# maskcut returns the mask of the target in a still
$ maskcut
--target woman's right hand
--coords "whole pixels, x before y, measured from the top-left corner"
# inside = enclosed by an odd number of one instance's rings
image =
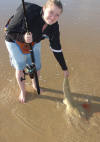
[[[24,39],[25,43],[32,43],[32,33],[30,32],[26,32],[24,36]]]

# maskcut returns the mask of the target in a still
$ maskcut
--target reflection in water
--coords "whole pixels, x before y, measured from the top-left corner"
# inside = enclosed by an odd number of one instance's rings
[[[61,40],[65,58],[68,64],[70,74],[69,79],[70,87],[74,100],[78,103],[84,102],[84,100],[90,100],[90,108],[88,112],[88,121],[82,120],[75,121],[71,118],[65,112],[65,105],[62,104],[63,98],[62,86],[63,80],[63,76],[61,70],[58,65],[49,49],[48,41],[42,43],[43,46],[42,51],[42,61],[43,67],[41,73],[40,83],[45,91],[40,97],[34,94],[28,78],[26,83],[27,93],[27,103],[24,105],[18,103],[17,99],[19,92],[17,84],[14,75],[14,70],[10,66],[8,55],[4,42],[4,36],[3,29],[4,25],[8,18],[10,16],[14,13],[16,8],[21,2],[21,0],[8,0],[7,2],[3,1],[0,1],[0,50],[1,48],[0,57],[0,96],[0,110],[1,114],[0,121],[0,141],[5,141],[10,142],[12,141],[17,142],[23,140],[25,142],[29,141],[31,142],[36,141],[46,142],[44,141],[63,142],[82,142],[86,141],[88,142],[93,141],[99,142],[100,134],[99,136],[100,128],[98,127],[100,124],[100,78],[100,54],[100,17],[99,19],[100,12],[100,1],[96,0],[62,0],[64,3],[64,12],[59,20],[60,24],[61,34]],[[41,5],[47,0],[34,0],[34,2]],[[29,1],[33,2],[33,0]]]

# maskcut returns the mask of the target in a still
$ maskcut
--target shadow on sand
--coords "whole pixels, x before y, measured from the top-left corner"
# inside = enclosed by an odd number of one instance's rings
[[[72,96],[74,101],[79,104],[81,104],[81,105],[85,103],[89,103],[89,108],[86,108],[86,109],[88,113],[88,119],[95,113],[100,113],[100,97],[96,96],[86,95],[88,94],[83,94],[71,93]],[[63,91],[59,90],[49,89],[51,88],[46,88],[42,87],[42,88],[44,91],[41,95],[37,95],[37,94],[36,92],[32,93],[34,92],[27,92],[26,101],[27,102],[32,101],[36,99],[50,100],[55,102],[59,101],[57,102],[63,103]],[[60,95],[60,98],[59,96],[57,97],[53,96],[53,93],[56,94]],[[49,95],[47,95],[47,92],[52,93]],[[86,101],[87,99],[88,101],[88,102]],[[46,91],[46,95],[45,93]],[[62,98],[61,96],[62,94]]]

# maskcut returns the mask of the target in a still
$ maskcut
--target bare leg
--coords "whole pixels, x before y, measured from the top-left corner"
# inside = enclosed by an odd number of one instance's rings
[[[32,86],[35,91],[37,91],[35,80],[36,79],[32,79]],[[40,69],[38,72],[37,70],[38,79],[40,74]]]
[[[24,74],[23,71],[19,70],[16,70],[16,77],[21,93],[20,91],[19,100],[22,104],[23,103],[25,102],[25,93],[26,95],[25,88],[25,81],[23,81],[25,80],[21,81],[21,77],[24,78]]]
[[[32,79],[32,86],[35,92],[36,91],[37,91],[35,80],[36,79]],[[38,72],[37,70],[38,79],[40,75],[40,70]],[[43,91],[40,87],[40,93],[44,92]]]

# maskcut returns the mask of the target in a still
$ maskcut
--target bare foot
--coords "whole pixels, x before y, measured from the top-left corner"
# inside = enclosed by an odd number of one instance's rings
[[[25,103],[25,94],[21,92],[19,96],[19,102],[21,103]]]
[[[33,90],[36,92],[37,92],[37,90],[36,86],[32,83]],[[40,94],[44,92],[43,89],[40,88]]]
[[[35,92],[36,91],[37,91],[36,85],[33,83],[32,82],[32,86]]]

